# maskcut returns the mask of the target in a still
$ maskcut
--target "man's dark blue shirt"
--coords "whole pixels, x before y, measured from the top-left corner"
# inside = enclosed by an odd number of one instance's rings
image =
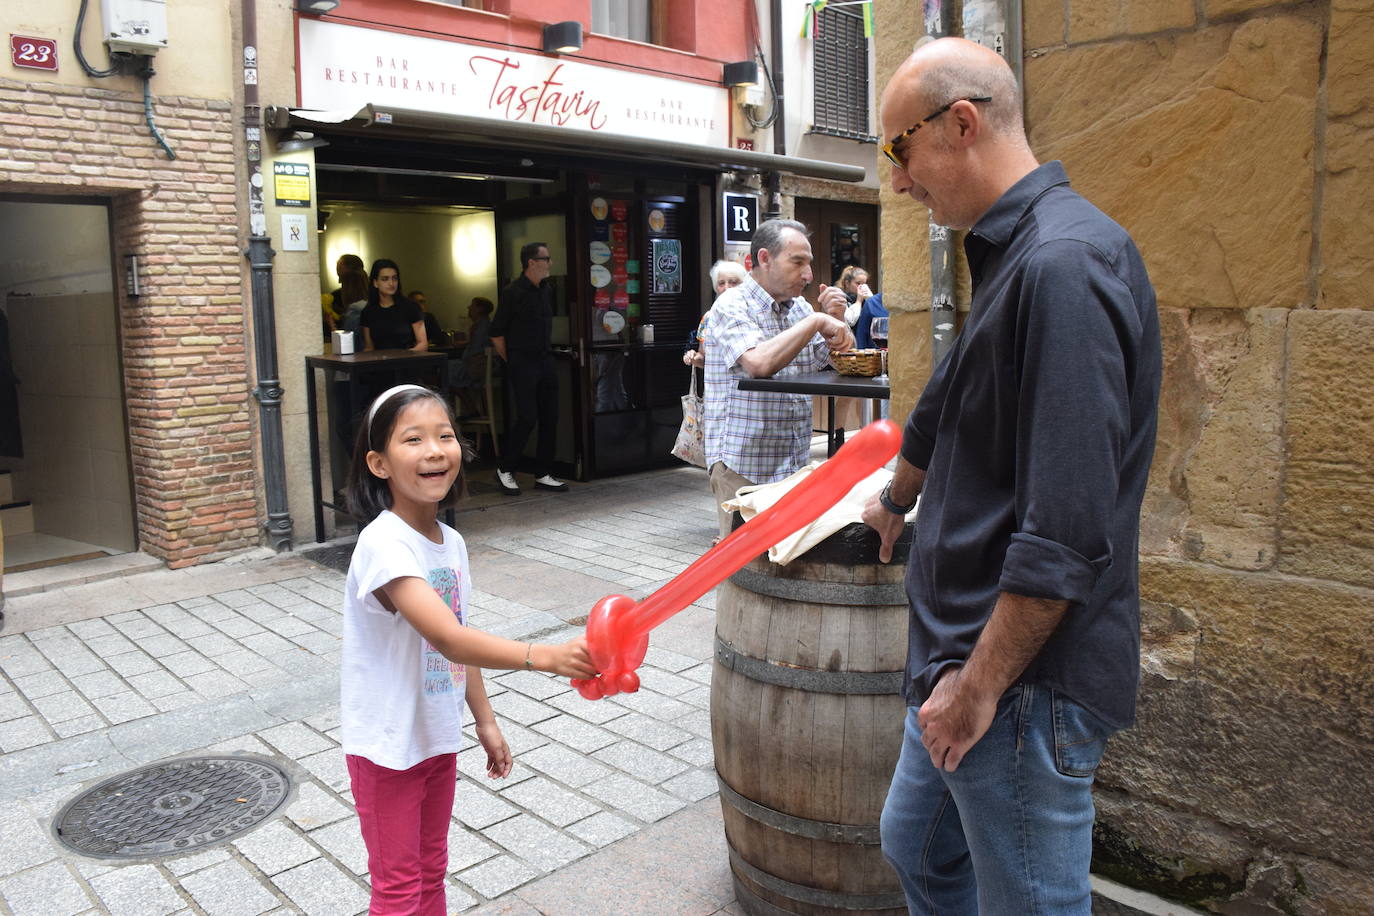
[[[1063,692],[1117,729],[1133,722],[1139,663],[1138,535],[1140,510],[1154,447],[1161,358],[1156,299],[1139,252],[1123,228],[1070,188],[1062,164],[1050,161],[1029,173],[1006,192],[967,233],[964,243],[973,283],[972,308],[951,352],[939,365],[906,424],[902,456],[926,473],[905,582],[911,610],[906,696],[910,704],[923,703],[946,666],[966,662],[1001,592],[1070,602],[1064,618],[1017,682],[1035,682]]]

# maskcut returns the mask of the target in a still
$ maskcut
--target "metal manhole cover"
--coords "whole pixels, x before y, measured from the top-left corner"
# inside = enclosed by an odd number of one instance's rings
[[[62,844],[83,855],[101,858],[142,858],[183,853],[240,835],[272,816],[287,799],[291,782],[284,771],[264,759],[238,756],[210,756],[179,759],[145,767],[106,780],[69,802],[58,815],[53,826]]]

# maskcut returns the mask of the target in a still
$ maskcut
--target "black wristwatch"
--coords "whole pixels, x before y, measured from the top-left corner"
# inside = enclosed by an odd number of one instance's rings
[[[891,496],[891,489],[893,481],[889,481],[880,492],[879,497],[879,501],[883,508],[892,513],[904,516],[912,510],[916,505],[919,494],[913,499],[909,505],[903,506],[895,502]]]

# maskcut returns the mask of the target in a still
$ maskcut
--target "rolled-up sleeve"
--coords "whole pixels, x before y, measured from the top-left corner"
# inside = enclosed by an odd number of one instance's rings
[[[1016,331],[1018,401],[1015,472],[1016,527],[1005,555],[999,585],[1002,590],[1028,596],[1085,603],[1101,575],[1112,564],[1112,541],[1122,458],[1130,427],[1130,341],[1140,339],[1137,314],[1130,292],[1101,251],[1086,242],[1057,240],[1039,248],[1025,271]]]
[[[721,297],[713,308],[709,331],[712,344],[720,347],[727,369],[735,365],[742,354],[762,343],[765,338],[762,330],[749,314],[747,305],[742,297]]]

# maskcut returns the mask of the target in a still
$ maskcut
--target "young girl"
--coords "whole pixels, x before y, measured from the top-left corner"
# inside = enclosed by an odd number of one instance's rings
[[[486,753],[489,778],[506,777],[513,757],[495,721],[481,678],[481,667],[542,670],[569,677],[590,677],[594,672],[583,637],[561,645],[521,643],[483,633],[465,626],[471,587],[466,549],[460,534],[437,520],[438,508],[461,492],[463,454],[447,404],[436,393],[414,384],[389,388],[373,402],[358,431],[348,490],[349,507],[366,526],[360,534],[349,567],[344,606],[341,721],[351,785],[367,851],[372,890],[370,914],[444,914],[447,844],[465,699],[474,716],[477,737]]]

